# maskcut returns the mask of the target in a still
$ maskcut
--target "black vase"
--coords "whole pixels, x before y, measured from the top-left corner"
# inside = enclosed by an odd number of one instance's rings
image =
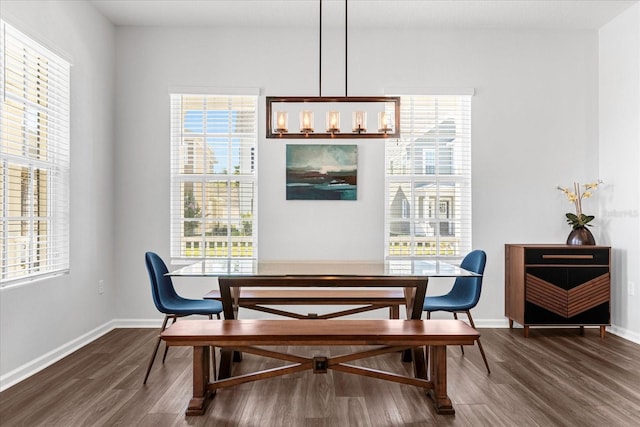
[[[567,239],[566,244],[569,245],[595,245],[595,241],[594,237],[590,231],[587,227],[577,227],[572,230]]]

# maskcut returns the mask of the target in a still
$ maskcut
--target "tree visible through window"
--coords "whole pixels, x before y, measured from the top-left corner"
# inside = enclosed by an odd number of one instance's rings
[[[255,161],[257,141],[256,125],[257,109],[257,96],[180,95],[175,93],[171,98],[172,122],[172,164],[171,257],[176,262],[198,259],[216,259],[222,262],[232,259],[241,260],[256,260],[256,176]]]
[[[1,108],[0,133],[0,184],[2,188],[2,199],[0,203],[0,283],[5,284],[68,271],[69,267],[69,102],[70,64],[4,22],[0,21],[2,36],[0,43],[0,86]]]
[[[385,253],[387,259],[432,257],[446,259],[460,258],[471,249],[471,161],[470,150],[471,96],[467,95],[401,96],[401,136],[399,140],[386,141],[386,189],[387,199],[385,215],[386,238]]]

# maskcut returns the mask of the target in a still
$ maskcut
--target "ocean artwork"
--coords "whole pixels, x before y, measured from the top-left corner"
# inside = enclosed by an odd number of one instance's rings
[[[288,144],[286,148],[286,200],[357,200],[357,145],[330,145],[326,144],[310,145],[294,145]]]

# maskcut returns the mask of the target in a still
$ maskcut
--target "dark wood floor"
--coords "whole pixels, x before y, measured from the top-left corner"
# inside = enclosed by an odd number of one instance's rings
[[[456,347],[449,350],[449,394],[457,411],[455,416],[436,415],[423,392],[414,387],[330,371],[326,374],[301,373],[242,385],[219,391],[203,417],[185,417],[184,412],[191,390],[191,353],[187,348],[171,348],[164,366],[157,362],[145,387],[141,384],[157,331],[148,329],[117,329],[41,372],[0,394],[0,426],[16,426],[348,426],[640,426],[640,346],[609,334],[601,341],[597,329],[587,329],[585,336],[580,336],[576,329],[531,329],[531,338],[523,339],[522,330],[481,329],[482,339],[493,373],[487,375],[477,348],[467,347],[463,357]],[[410,367],[393,354],[370,359],[367,366],[400,372]],[[246,354],[236,373],[271,366],[280,363]],[[333,347],[326,349],[299,349],[304,354],[340,354],[344,349]]]

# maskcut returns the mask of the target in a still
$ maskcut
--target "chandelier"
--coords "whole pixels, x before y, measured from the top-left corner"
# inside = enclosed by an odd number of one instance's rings
[[[348,50],[348,4],[345,0],[345,97],[330,97],[322,96],[322,0],[319,0],[319,96],[266,96],[267,138],[288,138],[292,139],[313,138],[398,138],[400,131],[400,98],[385,96],[348,96]],[[345,117],[350,121],[349,126],[343,126],[340,120]],[[295,127],[289,127],[297,120]]]

